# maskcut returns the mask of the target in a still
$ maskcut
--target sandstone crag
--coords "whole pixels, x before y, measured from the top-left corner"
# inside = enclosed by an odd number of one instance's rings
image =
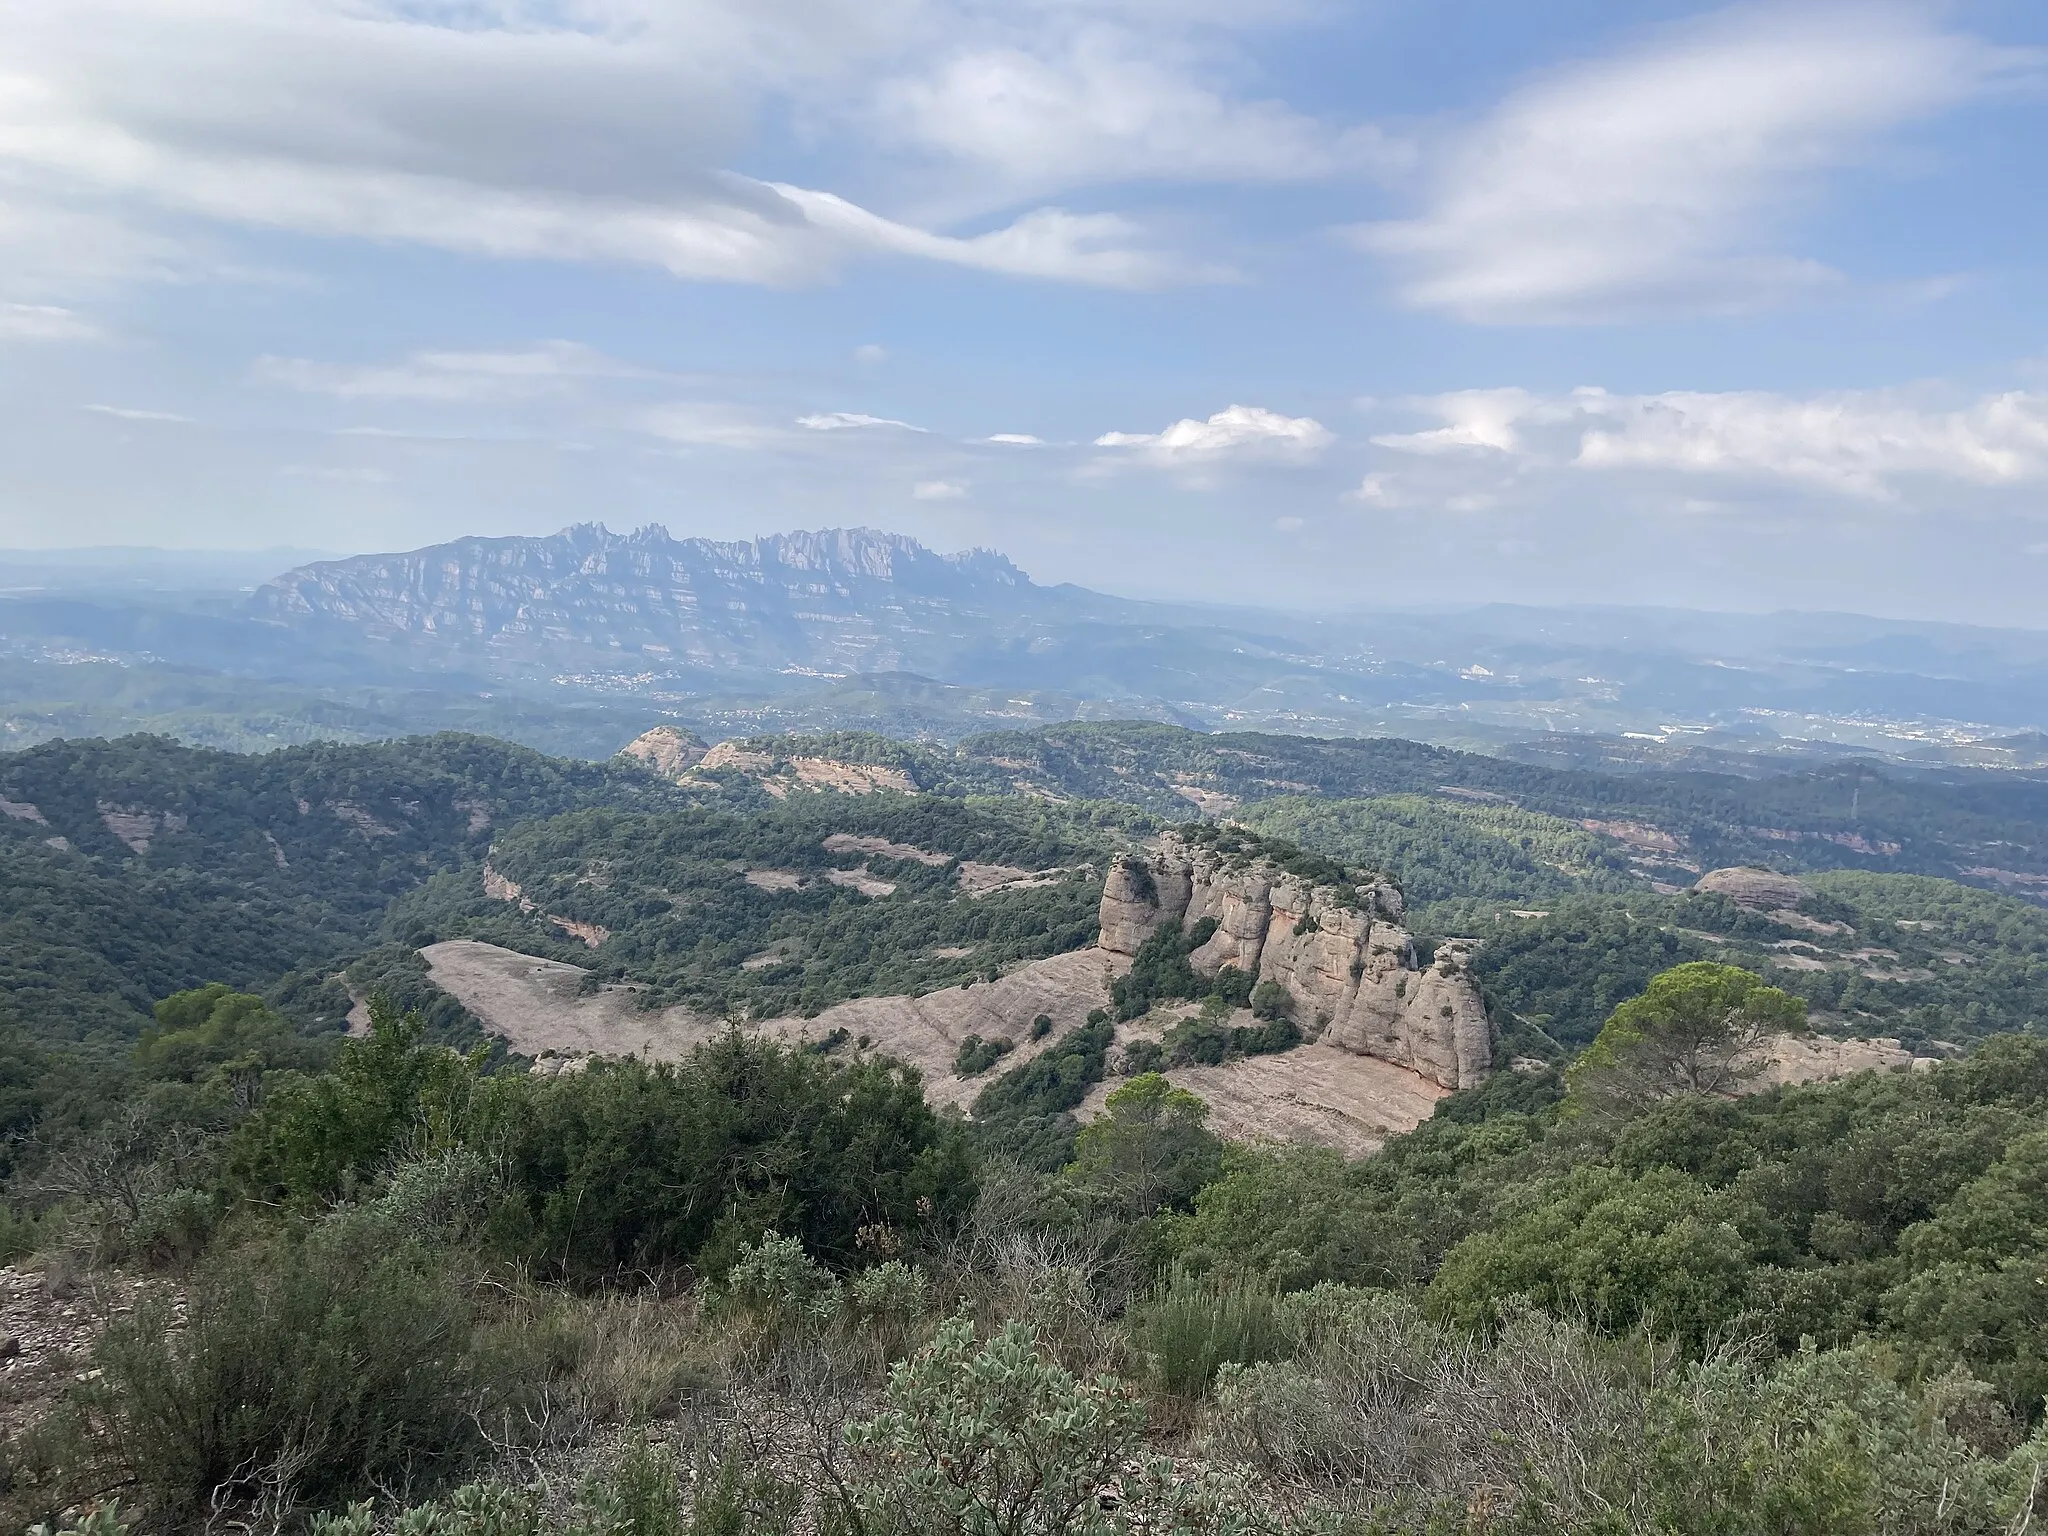
[[[1256,853],[1232,853],[1170,832],[1152,849],[1113,863],[1102,896],[1100,946],[1129,957],[1165,922],[1189,928],[1213,917],[1215,930],[1189,958],[1206,975],[1228,964],[1285,988],[1294,1000],[1296,1018],[1312,1039],[1410,1068],[1447,1089],[1469,1088],[1485,1080],[1492,1065],[1492,1036],[1480,995],[1469,973],[1470,944],[1455,940],[1438,945],[1432,964],[1422,966],[1399,890],[1382,880],[1349,886],[1312,884]]]

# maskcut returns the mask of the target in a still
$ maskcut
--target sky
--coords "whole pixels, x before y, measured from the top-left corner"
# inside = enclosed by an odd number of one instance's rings
[[[0,44],[0,547],[407,549],[467,534],[540,534],[584,520],[724,538],[854,523],[1006,552],[1035,577],[1126,594],[1321,608],[1497,600],[1814,608],[2048,628],[2048,9],[2035,2],[1689,5],[1653,0],[1008,0],[8,0]]]

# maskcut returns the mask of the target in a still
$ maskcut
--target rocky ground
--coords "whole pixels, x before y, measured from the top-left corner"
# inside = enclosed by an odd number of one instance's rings
[[[11,1438],[42,1417],[72,1381],[85,1379],[93,1344],[112,1320],[132,1314],[153,1288],[163,1289],[167,1284],[75,1268],[60,1253],[44,1268],[0,1267],[0,1443]],[[174,1326],[182,1317],[182,1299],[170,1293]]]

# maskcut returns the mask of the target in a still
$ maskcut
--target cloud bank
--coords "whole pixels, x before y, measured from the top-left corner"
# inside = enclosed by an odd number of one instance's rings
[[[1693,23],[1630,53],[1561,70],[1509,96],[1483,120],[1423,151],[1423,208],[1415,217],[1361,226],[1357,243],[1392,262],[1405,303],[1477,321],[1593,321],[1660,308],[1739,308],[1833,285],[1840,275],[1817,261],[1772,250],[1772,235],[1821,172],[1851,164],[1885,132],[1988,91],[2040,61],[1936,26],[1927,7],[1866,0],[1818,7],[1743,7]]]

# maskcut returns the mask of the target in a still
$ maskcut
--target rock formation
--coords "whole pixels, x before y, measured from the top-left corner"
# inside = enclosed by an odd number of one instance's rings
[[[621,749],[619,755],[640,761],[656,773],[671,779],[679,779],[706,757],[706,747],[690,733],[675,726],[657,726],[645,732]]]
[[[1310,1038],[1407,1067],[1449,1089],[1469,1088],[1485,1080],[1492,1065],[1492,1038],[1481,997],[1467,970],[1471,944],[1452,940],[1439,945],[1432,964],[1422,966],[1413,937],[1402,924],[1405,911],[1400,891],[1382,881],[1350,886],[1310,883],[1257,852],[1221,852],[1214,844],[1168,833],[1152,851],[1127,856],[1111,866],[1101,905],[1101,948],[1132,956],[1153,932],[1169,921],[1190,929],[1207,917],[1217,921],[1214,932],[1189,958],[1206,975],[1229,964],[1285,988],[1294,1001],[1296,1018]]]
[[[1693,888],[1697,892],[1722,894],[1744,908],[1762,912],[1798,909],[1813,893],[1807,886],[1792,876],[1756,867],[1730,867],[1711,871],[1700,877]]]

